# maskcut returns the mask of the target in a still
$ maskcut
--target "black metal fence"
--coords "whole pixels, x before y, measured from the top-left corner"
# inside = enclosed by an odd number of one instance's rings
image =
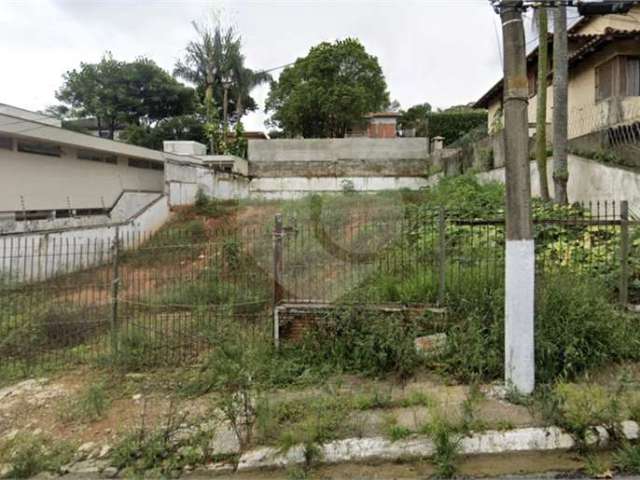
[[[130,369],[192,361],[208,351],[218,327],[232,320],[248,328],[270,328],[274,303],[388,303],[447,305],[460,299],[469,289],[502,289],[504,266],[504,219],[469,218],[454,212],[425,208],[386,215],[285,218],[279,216],[264,225],[227,229],[196,221],[178,228],[170,225],[154,235],[114,230],[110,236],[81,240],[43,236],[0,237],[0,364],[22,369],[41,364],[95,361],[116,363]],[[625,304],[640,298],[640,232],[637,222],[629,219],[627,206],[608,203],[544,209],[535,213],[537,283],[544,284],[546,277],[558,269],[600,278],[613,295]]]

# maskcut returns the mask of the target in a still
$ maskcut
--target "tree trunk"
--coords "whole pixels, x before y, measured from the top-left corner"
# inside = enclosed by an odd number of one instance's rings
[[[111,118],[109,125],[109,139],[114,140],[116,123],[116,119],[115,118]]]
[[[236,102],[236,114],[238,121],[242,118],[242,93],[238,94]]]
[[[545,6],[537,8],[539,42],[538,57],[537,104],[536,127],[536,156],[539,178],[540,194],[543,201],[548,202],[550,198],[548,185],[547,168],[547,149],[546,132],[547,118],[546,114],[547,106],[547,88],[548,84],[547,80],[548,70],[548,19]]]
[[[568,112],[568,66],[566,9],[563,5],[555,8],[554,15],[553,81],[554,108],[553,113],[553,129],[554,133],[553,144],[553,175],[555,194],[555,202],[559,204],[568,204],[567,185],[569,175],[567,158]]]

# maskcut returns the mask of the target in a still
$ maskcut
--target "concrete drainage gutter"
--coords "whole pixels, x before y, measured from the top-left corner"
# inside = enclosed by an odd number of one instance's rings
[[[503,431],[488,431],[465,437],[461,440],[460,455],[498,454],[540,451],[559,451],[568,450],[576,446],[574,439],[567,433],[556,427],[539,428],[532,427]],[[321,463],[329,464],[378,460],[389,461],[414,458],[428,458],[434,454],[434,445],[427,436],[416,436],[411,438],[393,442],[382,437],[346,439],[327,443],[319,447],[321,454]],[[237,467],[238,471],[275,468],[282,468],[290,466],[304,464],[304,446],[298,445],[284,453],[277,448],[263,447],[242,454]],[[588,443],[604,447],[609,443],[610,437],[605,427],[596,427]],[[623,421],[620,426],[624,437],[630,440],[638,439],[639,429],[638,423],[631,421]]]

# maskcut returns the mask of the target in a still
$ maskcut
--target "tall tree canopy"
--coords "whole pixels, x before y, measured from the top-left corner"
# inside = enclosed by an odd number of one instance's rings
[[[324,42],[312,48],[306,57],[297,59],[294,65],[286,68],[281,74],[278,81],[271,83],[271,89],[266,102],[266,112],[273,111],[269,125],[282,129],[287,136],[301,135],[307,138],[332,137],[343,137],[351,125],[361,120],[366,113],[381,110],[389,105],[389,96],[383,73],[376,57],[368,54],[362,44],[356,39],[350,38],[332,43]]]
[[[108,52],[99,63],[81,63],[80,68],[65,72],[62,86],[56,93],[56,99],[71,107],[69,115],[75,117],[95,117],[100,128],[109,131],[112,139],[117,124],[149,125],[167,117],[191,113],[195,109],[193,89],[184,86],[148,58],[140,58],[132,62],[123,62],[114,59]]]
[[[441,136],[445,138],[446,144],[451,144],[472,130],[486,125],[487,119],[487,111],[479,109],[475,109],[470,105],[455,105],[444,109],[439,109],[434,112],[430,104],[425,102],[411,107],[405,111],[401,111],[401,116],[398,122],[401,130],[415,129],[415,136],[422,137],[432,137]]]
[[[272,79],[267,73],[255,71],[245,66],[245,58],[241,51],[242,43],[240,35],[231,27],[224,29],[220,24],[210,25],[192,22],[198,38],[188,43],[186,48],[184,58],[177,62],[174,71],[174,75],[193,84],[204,99],[208,115],[219,119],[222,118],[224,87],[226,81],[228,90],[228,111],[232,121],[237,121],[248,111],[252,111],[257,108],[257,104],[250,94],[253,88]],[[216,109],[212,113],[211,108]]]
[[[411,107],[406,111],[402,110],[400,112],[401,116],[398,121],[398,125],[401,130],[415,129],[415,135],[419,137],[423,137],[427,136],[427,116],[432,110],[432,106],[426,102],[424,103],[415,105]]]

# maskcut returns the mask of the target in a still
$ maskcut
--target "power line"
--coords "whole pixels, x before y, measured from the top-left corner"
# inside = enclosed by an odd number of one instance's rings
[[[498,30],[495,17],[493,17],[493,24],[496,37],[496,43],[499,55],[499,57],[502,69],[504,69],[504,62],[501,44],[500,40],[500,36]]]
[[[275,67],[274,67],[267,69],[258,71],[255,73],[267,73],[285,68],[289,66],[291,66],[295,64],[295,62],[291,62],[291,63],[286,64]]]

